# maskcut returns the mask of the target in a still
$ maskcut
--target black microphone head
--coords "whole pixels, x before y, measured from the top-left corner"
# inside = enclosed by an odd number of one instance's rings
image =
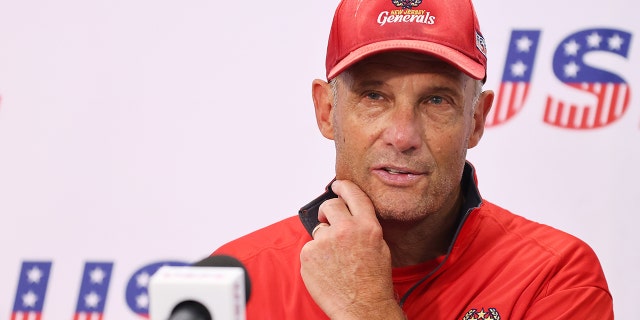
[[[231,256],[225,255],[212,255],[201,260],[193,264],[193,266],[204,267],[237,267],[241,268],[244,272],[245,292],[245,302],[248,302],[251,294],[251,283],[249,275],[244,265],[237,259]]]

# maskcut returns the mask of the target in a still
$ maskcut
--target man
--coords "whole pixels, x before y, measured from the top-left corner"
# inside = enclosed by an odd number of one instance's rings
[[[298,217],[292,217],[224,245],[213,254],[233,255],[245,264],[252,281],[252,296],[247,306],[248,319],[613,319],[612,299],[597,257],[587,245],[566,233],[526,220],[482,199],[476,187],[474,168],[466,160],[466,149],[476,146],[483,134],[485,118],[490,109],[494,95],[492,91],[482,91],[486,70],[485,44],[470,0],[401,1],[397,0],[343,0],[336,11],[330,34],[327,55],[327,81],[313,81],[312,92],[318,126],[323,136],[334,141],[336,149],[336,177],[324,194],[301,209]]]

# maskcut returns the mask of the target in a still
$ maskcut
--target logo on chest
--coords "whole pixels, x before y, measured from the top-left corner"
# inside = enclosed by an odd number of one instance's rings
[[[467,312],[462,319],[463,320],[483,319],[488,320],[500,320],[501,318],[499,312],[494,308],[489,308],[486,312],[483,307],[479,312],[477,309],[472,309]]]

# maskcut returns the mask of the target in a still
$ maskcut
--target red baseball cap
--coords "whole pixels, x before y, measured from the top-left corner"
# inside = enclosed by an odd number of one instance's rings
[[[336,9],[329,37],[326,61],[327,79],[330,80],[354,64],[369,56],[386,51],[411,51],[431,55],[444,60],[475,79],[484,80],[486,76],[486,43],[480,31],[478,20],[471,0],[343,0]]]

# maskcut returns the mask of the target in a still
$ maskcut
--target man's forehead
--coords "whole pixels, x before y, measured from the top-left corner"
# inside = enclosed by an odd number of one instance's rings
[[[433,56],[419,53],[400,51],[393,51],[391,52],[385,52],[370,56],[357,63],[348,69],[343,73],[349,78],[361,78],[358,76],[374,73],[379,73],[412,72],[419,73],[423,72],[427,73],[436,73],[458,78],[468,76],[451,64],[443,60]]]

